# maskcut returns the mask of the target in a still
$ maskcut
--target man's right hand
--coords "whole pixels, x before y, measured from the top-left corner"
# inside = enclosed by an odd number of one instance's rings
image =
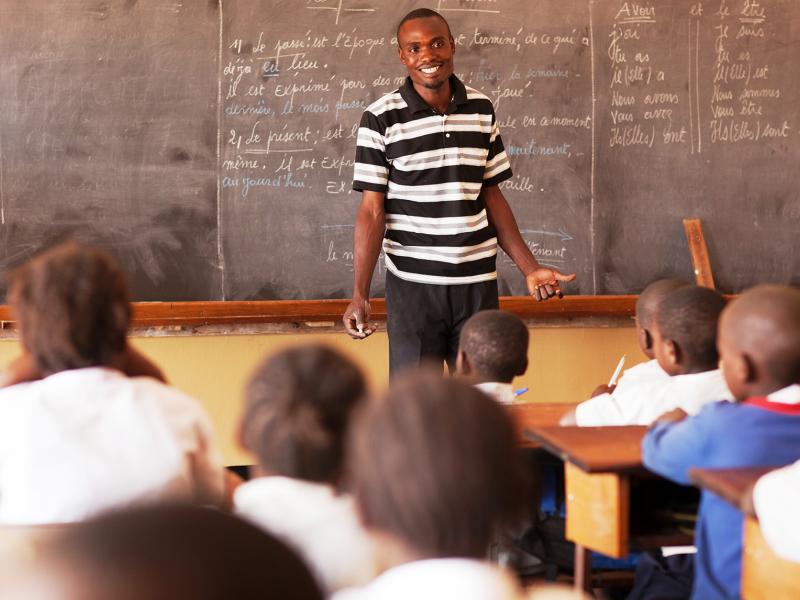
[[[358,300],[354,299],[348,306],[343,316],[343,322],[346,332],[354,339],[363,339],[374,333],[377,327],[368,322],[370,314],[370,306],[368,300]]]

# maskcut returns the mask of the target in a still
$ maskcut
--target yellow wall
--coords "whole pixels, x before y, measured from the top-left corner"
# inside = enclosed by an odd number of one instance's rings
[[[388,380],[388,351],[385,333],[379,332],[366,340],[354,342],[341,333],[324,333],[146,337],[134,337],[132,343],[162,366],[171,383],[199,399],[209,412],[216,426],[221,447],[227,464],[247,464],[251,460],[236,444],[235,430],[242,398],[241,391],[249,373],[261,358],[288,345],[314,341],[327,343],[345,352],[362,366],[374,390],[380,391]],[[606,382],[622,354],[628,354],[628,367],[644,359],[637,347],[633,327],[605,328],[548,328],[531,329],[530,365],[528,373],[514,382],[517,388],[528,387],[530,391],[520,398],[526,401],[557,402],[574,402],[585,398],[598,384]],[[7,364],[18,352],[18,343],[13,340],[0,340],[0,364]]]

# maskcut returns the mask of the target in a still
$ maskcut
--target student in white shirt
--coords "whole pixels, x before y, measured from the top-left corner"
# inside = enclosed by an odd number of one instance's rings
[[[562,425],[596,426],[618,424],[627,424],[632,418],[626,414],[626,409],[631,403],[630,397],[635,398],[646,392],[647,386],[655,386],[663,384],[669,377],[656,361],[653,343],[653,332],[654,320],[660,303],[670,292],[690,284],[678,279],[662,279],[649,284],[638,297],[636,303],[635,328],[637,340],[644,355],[649,359],[626,370],[616,385],[609,386],[604,384],[597,387],[590,398],[568,413],[561,420]]]
[[[792,465],[769,473],[760,478],[753,489],[753,503],[764,538],[775,553],[786,560],[800,563],[800,517],[797,510],[800,499],[800,460]],[[796,391],[800,386],[795,385]]]
[[[512,384],[513,379],[524,374],[528,365],[527,357],[529,338],[528,330],[523,321],[513,314],[498,310],[484,310],[470,317],[462,328],[456,360],[456,373],[467,379],[480,389],[503,404],[511,404],[516,400]]]
[[[649,425],[664,413],[679,409],[690,415],[697,414],[705,404],[722,400],[731,400],[731,395],[718,364],[719,358],[716,346],[717,326],[720,314],[725,305],[725,299],[717,291],[696,286],[685,286],[672,291],[661,302],[652,325],[653,347],[657,362],[669,377],[664,382],[638,386],[636,393],[627,394],[622,398],[601,400],[597,398],[590,400],[591,406],[584,414],[589,421],[579,420],[578,425]]]
[[[322,588],[329,594],[341,588],[364,584],[373,578],[375,573],[371,542],[358,520],[352,498],[338,491],[343,467],[345,439],[353,412],[365,397],[365,382],[359,369],[350,361],[332,349],[318,345],[289,348],[269,358],[258,367],[247,388],[245,408],[240,429],[243,445],[257,457],[256,477],[238,488],[233,499],[237,513],[284,540],[300,553],[315,574]]]
[[[17,320],[25,358],[20,362],[33,365],[40,379],[0,389],[0,523],[37,524],[79,521],[101,511],[137,503],[147,503],[168,499],[222,506],[226,480],[208,417],[193,399],[151,377],[127,377],[119,368],[130,361],[126,337],[131,313],[124,274],[111,258],[97,250],[71,243],[56,247],[36,257],[11,274],[9,300]]]
[[[383,401],[371,403],[355,424],[348,450],[349,480],[362,521],[376,540],[376,552],[384,572],[362,589],[343,590],[334,596],[335,600],[521,600],[522,593],[515,579],[506,571],[485,561],[488,545],[498,531],[506,527],[524,510],[527,475],[514,441],[513,427],[505,410],[499,404],[465,383],[433,373],[412,375],[394,384]]]

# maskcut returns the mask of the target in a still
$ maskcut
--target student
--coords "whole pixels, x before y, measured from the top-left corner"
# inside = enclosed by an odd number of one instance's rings
[[[376,539],[376,552],[381,565],[388,569],[363,589],[346,590],[334,596],[335,600],[435,599],[440,600],[501,600],[522,598],[514,577],[483,560],[493,536],[517,517],[525,502],[525,473],[514,440],[513,427],[503,408],[478,390],[462,382],[427,373],[408,377],[393,386],[384,400],[370,405],[355,425],[348,455],[351,485],[362,521]]]
[[[528,363],[527,355],[529,338],[528,330],[523,321],[513,314],[497,310],[488,310],[477,313],[468,319],[462,330],[456,362],[456,373],[471,380],[477,387],[503,404],[511,404],[516,400],[512,384],[514,377],[523,375],[527,369]]]
[[[169,498],[219,505],[224,501],[225,476],[207,415],[193,399],[151,377],[127,377],[116,367],[125,361],[131,309],[124,275],[116,262],[98,250],[71,243],[48,250],[10,275],[9,301],[18,323],[22,347],[43,379],[0,389],[0,522],[18,524],[73,522],[114,507]]]
[[[705,406],[696,416],[689,418],[681,409],[665,415],[656,423],[643,440],[643,462],[647,468],[682,485],[689,484],[688,471],[692,468],[731,468],[782,465],[800,459],[800,363],[800,291],[782,286],[761,286],[744,293],[724,310],[721,320],[718,341],[722,369],[728,385],[737,403],[719,402]],[[739,597],[742,544],[742,515],[738,510],[708,491],[703,491],[695,537],[697,549],[692,597],[704,600]]]
[[[762,533],[769,546],[777,555],[786,560],[800,563],[800,519],[797,513],[797,508],[800,503],[800,460],[792,465],[769,473],[760,478],[754,487],[752,494],[752,499]]]
[[[679,286],[667,294],[660,302],[654,318],[649,322],[648,335],[658,366],[668,377],[653,377],[649,383],[644,381],[627,383],[624,393],[599,396],[577,407],[578,425],[649,425],[659,416],[677,407],[695,415],[704,404],[720,400],[730,399],[730,393],[718,368],[718,354],[716,348],[717,323],[726,300],[716,291],[696,286]],[[591,405],[582,411],[580,406]]]
[[[285,350],[265,361],[255,372],[247,388],[245,408],[240,429],[243,445],[257,457],[259,476],[237,488],[234,499],[236,512],[290,544],[304,557],[326,592],[367,583],[375,574],[370,542],[359,523],[351,497],[338,492],[342,471],[345,440],[352,414],[365,395],[365,384],[361,373],[355,365],[332,349],[315,345]]]
[[[627,369],[615,386],[601,385],[596,388],[589,399],[565,415],[561,421],[562,425],[594,426],[626,424],[632,419],[627,406],[637,404],[636,398],[646,393],[647,386],[664,384],[669,377],[656,361],[653,343],[653,329],[655,316],[660,303],[669,293],[688,284],[683,281],[675,279],[662,279],[649,284],[638,297],[636,303],[635,328],[637,340],[643,353],[649,360]]]
[[[0,583],[0,596],[17,600],[255,600],[322,600],[323,596],[309,571],[295,553],[272,536],[232,516],[208,509],[176,506],[156,506],[109,514],[76,525],[45,545],[36,562]]]

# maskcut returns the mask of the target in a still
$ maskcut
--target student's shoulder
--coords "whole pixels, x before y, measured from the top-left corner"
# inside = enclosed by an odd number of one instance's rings
[[[624,374],[620,380],[620,386],[624,383],[632,384],[656,382],[664,382],[670,379],[669,375],[661,368],[656,359],[651,359],[637,364],[625,370]]]
[[[128,378],[129,384],[135,388],[137,397],[155,407],[160,411],[171,414],[178,414],[193,418],[207,419],[207,415],[198,400],[179,389],[150,377],[144,376]]]

